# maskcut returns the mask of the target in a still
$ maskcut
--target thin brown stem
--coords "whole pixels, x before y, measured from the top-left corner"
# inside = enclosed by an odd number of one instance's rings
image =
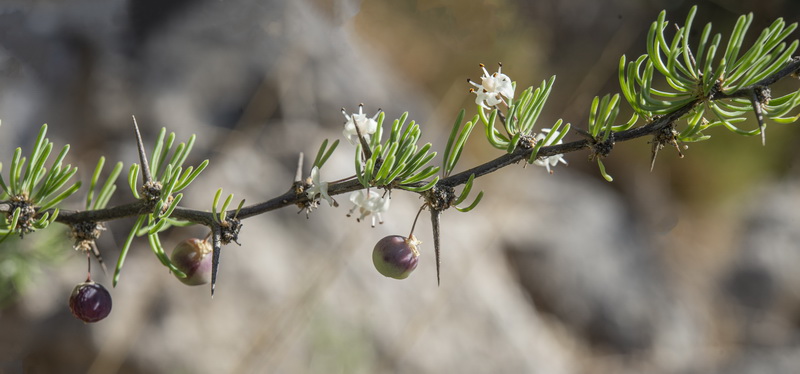
[[[418,211],[413,222],[412,227],[408,236],[408,238],[412,238],[410,237],[412,236],[416,225],[418,220],[421,213],[427,205],[427,203],[423,204],[422,205]]]
[[[664,128],[673,124],[703,102],[736,97],[749,97],[756,87],[766,87],[800,70],[800,57],[794,57],[788,65],[779,71],[755,84],[731,93],[716,92],[708,98],[699,98],[665,115],[656,118],[641,127],[614,133],[616,143],[656,134]],[[86,221],[101,222],[152,213],[146,202],[138,201],[122,205],[98,210],[82,211],[61,210],[55,221],[66,224],[73,224]],[[502,155],[494,159],[464,171],[439,180],[438,185],[446,187],[454,187],[465,184],[473,173],[478,178],[528,158],[532,150],[518,147],[515,152]],[[308,201],[308,197],[291,189],[281,195],[260,203],[242,207],[237,217],[243,219],[288,206]],[[590,148],[591,144],[589,138],[556,145],[546,146],[539,149],[539,157],[546,157],[558,154],[563,154]],[[214,221],[210,212],[177,207],[172,214],[172,218],[202,224],[213,229]],[[364,189],[359,181],[351,178],[331,183],[328,191],[331,196]],[[135,122],[137,138],[144,173],[148,174],[148,168],[137,126]],[[12,204],[6,201],[0,201],[0,213],[12,213]],[[419,182],[413,186],[421,186],[425,182]],[[41,210],[38,215],[44,214]]]
[[[91,280],[91,257],[87,251],[86,255],[87,259],[87,278],[86,282],[92,281]]]

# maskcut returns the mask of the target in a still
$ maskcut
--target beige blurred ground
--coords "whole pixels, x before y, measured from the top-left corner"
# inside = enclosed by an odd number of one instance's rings
[[[436,287],[432,239],[426,216],[416,234],[424,241],[420,267],[402,283],[380,277],[370,263],[372,244],[385,235],[406,233],[421,202],[411,194],[396,193],[384,224],[374,229],[345,217],[350,202],[340,195],[338,210],[324,205],[307,219],[290,208],[245,221],[240,246],[224,248],[217,294],[212,300],[206,287],[189,288],[174,280],[140,239],[126,262],[120,284],[112,291],[114,310],[107,320],[87,326],[71,317],[65,302],[72,285],[83,280],[86,261],[58,233],[30,235],[19,249],[58,245],[68,255],[55,265],[45,265],[16,302],[0,310],[0,372],[198,373],[794,373],[800,370],[798,249],[800,214],[798,179],[798,132],[794,126],[770,125],[765,148],[755,139],[714,132],[710,142],[690,145],[680,160],[672,149],[663,150],[651,174],[646,139],[618,145],[606,163],[615,183],[605,183],[583,153],[566,155],[569,165],[548,176],[542,168],[512,166],[477,181],[487,195],[480,207],[468,214],[448,211],[443,218],[443,285]],[[110,1],[0,1],[0,158],[6,165],[15,145],[28,147],[41,123],[48,123],[55,144],[72,144],[71,161],[80,165],[84,180],[99,156],[136,163],[129,115],[135,114],[151,142],[162,125],[183,139],[198,134],[193,163],[209,157],[211,166],[187,192],[186,206],[204,209],[218,187],[255,203],[284,192],[291,183],[298,151],[313,154],[321,140],[341,137],[341,106],[354,111],[362,101],[370,114],[381,107],[391,119],[406,111],[422,125],[423,139],[441,151],[455,113],[463,107],[475,111],[466,78],[479,79],[478,62],[493,70],[497,61],[520,86],[535,85],[556,73],[556,87],[537,126],[549,127],[558,117],[584,127],[592,96],[617,92],[618,56],[643,54],[646,29],[662,8],[681,23],[691,3],[658,1],[324,1]],[[740,13],[755,12],[753,31],[762,29],[778,17],[797,22],[800,9],[790,1],[702,1],[696,22],[714,21],[715,30],[727,31]],[[99,244],[108,263],[113,263],[132,221],[113,222]],[[334,180],[350,174],[353,150],[344,144],[323,171],[323,179]],[[475,133],[461,162],[462,169],[500,155]],[[168,247],[186,237],[205,235],[202,229],[173,229],[161,239]],[[131,201],[122,182],[115,202]],[[108,286],[110,278],[97,273],[94,278]]]

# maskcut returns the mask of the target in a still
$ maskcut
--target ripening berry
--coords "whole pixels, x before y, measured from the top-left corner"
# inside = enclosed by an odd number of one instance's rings
[[[76,285],[69,299],[69,306],[72,313],[75,317],[87,323],[91,323],[99,321],[108,316],[112,307],[112,300],[108,291],[101,285],[90,280],[86,282]]]
[[[190,285],[202,285],[210,282],[212,267],[212,257],[213,248],[207,241],[200,239],[193,238],[182,241],[174,248],[170,257],[171,262],[187,276],[184,278],[176,277],[185,284]]]
[[[384,276],[399,279],[406,279],[416,267],[418,263],[419,253],[417,247],[421,242],[416,239],[412,234],[410,238],[397,235],[393,235],[382,238],[375,246],[372,257],[375,268]]]

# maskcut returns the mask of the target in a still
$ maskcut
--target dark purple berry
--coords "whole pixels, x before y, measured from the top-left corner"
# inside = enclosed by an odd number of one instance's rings
[[[76,285],[69,299],[69,306],[72,313],[75,317],[87,323],[93,323],[101,320],[108,316],[112,308],[112,300],[108,291],[101,285],[88,279],[87,282]]]
[[[417,267],[419,255],[417,247],[420,243],[412,234],[410,238],[397,235],[393,235],[382,238],[375,246],[372,257],[375,268],[384,276],[399,279],[404,279],[408,277],[413,270]]]
[[[173,250],[170,259],[173,264],[187,276],[185,278],[177,277],[182,283],[189,285],[202,285],[210,282],[212,267],[212,257],[213,248],[207,241],[200,239],[192,238],[183,241],[176,246]]]

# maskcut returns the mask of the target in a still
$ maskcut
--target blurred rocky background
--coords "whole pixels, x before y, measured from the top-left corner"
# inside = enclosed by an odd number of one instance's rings
[[[758,140],[715,131],[710,142],[689,145],[680,160],[674,150],[663,149],[651,174],[647,138],[618,145],[605,163],[615,182],[605,183],[585,153],[574,153],[551,176],[539,167],[512,166],[478,180],[476,187],[487,192],[482,204],[470,214],[444,213],[442,286],[436,287],[431,231],[424,215],[415,235],[423,240],[421,265],[407,281],[382,278],[371,265],[371,246],[384,235],[407,233],[421,202],[412,194],[396,193],[384,224],[374,228],[344,216],[350,205],[346,196],[338,196],[339,209],[323,206],[308,218],[290,208],[246,220],[239,242],[223,249],[217,295],[211,300],[208,287],[185,287],[160,265],[142,239],[134,244],[117,287],[110,290],[115,304],[108,319],[88,326],[72,317],[65,303],[72,287],[85,279],[85,257],[75,252],[61,230],[48,230],[0,244],[0,278],[3,282],[0,316],[0,373],[800,373],[800,209],[797,125],[771,125],[763,148]],[[486,0],[482,1],[276,0],[125,1],[119,0],[1,0],[0,9],[0,158],[6,166],[17,145],[28,151],[41,123],[48,123],[55,145],[72,144],[69,158],[85,181],[101,154],[111,161],[137,162],[130,115],[135,115],[149,145],[163,126],[183,140],[199,136],[191,162],[212,161],[181,204],[206,209],[219,186],[250,203],[272,198],[290,187],[298,153],[313,154],[322,140],[341,137],[341,106],[353,112],[362,101],[368,114],[382,108],[390,119],[407,110],[422,125],[423,137],[441,151],[455,115],[462,108],[475,111],[465,78],[479,79],[478,63],[503,62],[504,70],[524,88],[556,74],[559,78],[538,125],[547,128],[559,117],[583,128],[592,97],[618,91],[617,68],[620,55],[644,54],[647,28],[663,8],[671,20],[682,24],[691,1]],[[788,0],[700,1],[695,26],[712,21],[716,30],[727,34],[740,14],[754,12],[751,39],[776,18],[799,21],[800,5]],[[113,221],[98,244],[111,268],[133,220]],[[323,171],[323,179],[332,180],[352,174],[352,149],[344,143]],[[461,161],[462,169],[500,155],[475,132]],[[206,235],[202,227],[170,230],[161,240],[170,248],[186,237]],[[122,177],[112,205],[132,200]],[[94,279],[110,287],[110,277],[95,270]],[[772,90],[797,88],[795,80]]]

